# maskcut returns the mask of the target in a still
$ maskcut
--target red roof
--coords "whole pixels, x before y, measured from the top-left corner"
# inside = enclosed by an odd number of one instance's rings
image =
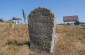
[[[63,19],[64,22],[67,22],[78,21],[78,16],[64,16]]]

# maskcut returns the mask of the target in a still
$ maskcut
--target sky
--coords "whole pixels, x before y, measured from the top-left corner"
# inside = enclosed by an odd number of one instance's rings
[[[0,0],[0,18],[4,18],[2,19],[7,20],[14,18],[12,17],[16,17],[23,18],[22,13],[22,9],[24,9],[25,14],[26,12],[26,17],[28,17],[28,16],[32,10],[34,10],[36,8],[40,7],[44,7],[50,9],[54,14],[55,12],[56,19],[56,23],[63,23],[63,16],[71,16],[78,15],[79,19],[79,21],[84,22],[85,22],[85,0]]]

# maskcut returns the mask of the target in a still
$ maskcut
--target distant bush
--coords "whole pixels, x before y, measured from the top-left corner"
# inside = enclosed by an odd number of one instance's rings
[[[85,23],[83,22],[81,22],[80,25],[84,27],[85,27]]]
[[[14,21],[12,20],[8,20],[7,23],[14,23]]]
[[[4,22],[4,21],[1,17],[0,22]]]
[[[78,21],[74,22],[74,25],[79,25],[80,23],[81,22]]]
[[[80,22],[81,25],[85,23],[81,22]]]
[[[69,26],[72,24],[68,23],[65,25]]]

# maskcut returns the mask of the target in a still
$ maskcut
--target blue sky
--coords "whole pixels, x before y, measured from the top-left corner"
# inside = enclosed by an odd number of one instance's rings
[[[4,18],[2,19],[7,20],[12,19],[12,17],[18,17],[23,18],[22,14],[22,10],[23,8],[26,14],[26,16],[28,16],[30,12],[34,9],[38,7],[41,7],[50,8],[48,9],[52,10],[52,12],[54,12],[56,16],[56,23],[63,23],[63,16],[67,16],[78,15],[79,16],[79,20],[83,22],[85,22],[85,0],[0,0],[0,18]]]

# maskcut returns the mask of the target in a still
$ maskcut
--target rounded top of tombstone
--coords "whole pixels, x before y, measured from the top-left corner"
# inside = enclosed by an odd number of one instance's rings
[[[41,7],[39,7],[37,8],[32,11],[31,12],[28,17],[31,18],[29,17],[38,16],[46,16],[49,17],[47,16],[54,18],[55,17],[53,12],[52,14],[52,11],[49,9]]]

